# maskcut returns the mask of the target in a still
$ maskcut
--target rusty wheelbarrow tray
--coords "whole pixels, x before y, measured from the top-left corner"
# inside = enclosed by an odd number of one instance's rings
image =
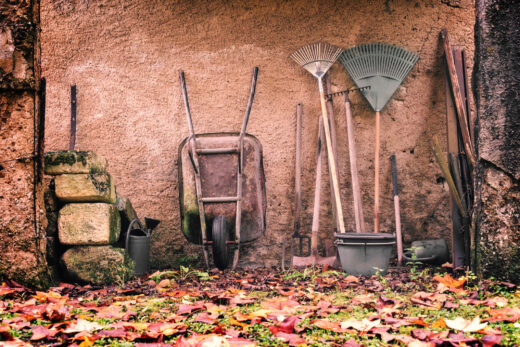
[[[232,269],[238,264],[240,244],[253,242],[265,233],[266,196],[261,143],[253,136],[245,133],[254,94],[258,69],[255,67],[250,97],[242,128],[240,133],[224,133],[194,134],[183,71],[179,72],[190,133],[179,145],[179,191],[181,218],[182,222],[181,229],[188,241],[202,246],[205,263],[209,267],[209,249],[211,247],[215,264],[220,270],[228,266],[231,250],[233,254]]]

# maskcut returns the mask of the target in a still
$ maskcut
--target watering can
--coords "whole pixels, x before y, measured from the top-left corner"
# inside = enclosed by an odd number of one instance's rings
[[[126,236],[125,248],[128,252],[130,256],[135,262],[135,266],[134,275],[141,275],[148,272],[149,264],[149,259],[150,239],[152,231],[161,221],[150,218],[145,218],[146,230],[143,226],[139,219],[137,218],[130,222]],[[137,224],[138,228],[132,228],[134,224]]]
[[[404,260],[412,262],[412,261],[416,261],[435,264],[439,265],[449,261],[449,254],[447,245],[445,239],[433,239],[431,240],[427,240],[413,241],[411,245],[411,250],[404,252],[403,257]]]

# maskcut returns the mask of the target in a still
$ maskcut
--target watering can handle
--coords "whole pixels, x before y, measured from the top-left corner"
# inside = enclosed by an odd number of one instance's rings
[[[411,252],[404,252],[403,255],[403,259],[410,262],[417,261],[432,261],[436,259],[437,257],[436,255],[428,256],[430,257],[416,258],[412,258],[411,256]]]
[[[130,232],[132,228],[133,224],[137,223],[139,226],[140,230],[142,230],[144,231],[142,224],[138,218],[136,218],[131,221],[127,230],[125,244],[125,249],[128,251],[129,240]]]

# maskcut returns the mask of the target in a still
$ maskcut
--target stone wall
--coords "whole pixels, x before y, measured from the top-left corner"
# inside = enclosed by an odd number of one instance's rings
[[[478,0],[476,5],[477,9],[476,42],[476,67],[474,72],[479,122],[478,148],[480,159],[477,173],[480,196],[480,228],[477,240],[478,250],[477,265],[484,275],[490,275],[520,283],[520,157],[518,153],[520,146],[520,55],[520,28],[517,23],[520,16],[520,5],[517,1],[497,0]]]
[[[178,78],[178,69],[185,70],[195,130],[201,132],[239,131],[247,100],[253,66],[259,66],[257,92],[248,128],[263,143],[267,198],[267,235],[242,252],[240,265],[271,265],[279,262],[282,239],[292,234],[294,202],[295,110],[299,100],[304,104],[303,135],[303,220],[304,230],[310,230],[312,211],[319,104],[316,80],[289,58],[289,54],[303,45],[320,40],[348,48],[365,42],[385,42],[401,46],[419,54],[421,59],[382,113],[381,160],[381,230],[393,232],[394,224],[389,156],[396,152],[400,180],[402,221],[406,241],[442,237],[449,240],[449,193],[430,149],[432,135],[445,136],[445,109],[442,56],[439,33],[442,28],[448,29],[453,43],[465,46],[470,64],[473,58],[474,3],[470,0],[314,1],[301,0],[236,2],[232,1],[109,0],[99,1],[73,0],[42,0],[42,66],[48,85],[46,143],[49,151],[67,148],[70,119],[70,84],[78,87],[78,112],[77,149],[94,151],[107,158],[120,194],[130,198],[139,215],[152,217],[162,221],[152,238],[152,256],[155,266],[172,266],[181,256],[199,254],[196,248],[188,244],[180,232],[178,159],[177,148],[188,133]],[[362,96],[353,93],[352,99],[362,193],[368,230],[372,229],[374,132],[374,114]],[[341,97],[335,101],[340,179],[347,229],[354,230],[354,224],[344,109]],[[324,174],[320,239],[332,239],[332,220],[328,179]],[[338,63],[331,68],[332,90],[338,91],[354,85]]]
[[[38,130],[40,121],[38,90],[40,85],[38,28],[39,24],[39,10],[38,1],[13,0],[0,2],[0,212],[0,277],[5,277],[33,287],[45,287],[49,282],[51,276],[45,260],[46,244],[44,232],[40,227],[40,219],[43,197],[41,191],[41,165],[42,137]]]

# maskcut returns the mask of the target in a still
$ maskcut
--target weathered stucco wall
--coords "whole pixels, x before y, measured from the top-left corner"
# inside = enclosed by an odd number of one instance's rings
[[[8,278],[33,287],[44,287],[49,284],[50,274],[45,259],[46,243],[39,222],[42,199],[41,189],[41,166],[37,166],[39,157],[33,158],[42,149],[37,125],[40,120],[37,91],[39,87],[39,60],[38,29],[39,21],[38,2],[16,1],[0,2],[0,212],[0,278]]]
[[[248,132],[258,137],[263,144],[267,195],[267,235],[242,253],[240,265],[272,264],[280,261],[281,241],[292,233],[293,217],[295,130],[295,110],[297,102],[304,102],[304,160],[303,169],[304,229],[310,229],[312,210],[318,116],[320,112],[316,80],[287,56],[305,44],[321,40],[347,48],[367,42],[385,42],[401,46],[419,54],[421,59],[382,113],[381,162],[381,203],[382,231],[393,231],[394,226],[389,156],[396,152],[401,185],[402,219],[406,241],[438,237],[449,239],[449,217],[448,192],[431,152],[429,142],[434,133],[444,137],[445,125],[442,50],[438,36],[443,27],[449,31],[452,42],[465,46],[471,65],[473,56],[474,3],[470,0],[382,1],[230,1],[42,0],[42,31],[43,73],[48,82],[46,144],[49,151],[67,148],[69,128],[69,88],[72,83],[78,87],[78,149],[94,151],[108,158],[119,195],[129,197],[141,217],[149,216],[163,221],[153,235],[152,254],[155,266],[172,264],[179,256],[199,253],[181,235],[178,199],[177,146],[188,133],[178,79],[178,69],[185,71],[196,132],[239,131],[247,99],[253,65],[260,68],[256,98],[252,109]],[[352,98],[362,192],[368,230],[372,228],[374,132],[374,114],[361,96],[354,94]],[[344,109],[341,97],[335,103],[341,188],[347,229],[354,230]],[[321,239],[332,238],[330,195],[328,180],[324,174],[321,216]],[[331,70],[333,92],[354,86],[338,62]]]
[[[503,0],[478,0],[477,5],[476,58],[477,68],[474,72],[476,77],[477,103],[480,128],[478,146],[480,160],[477,175],[481,201],[480,206],[480,226],[478,244],[479,257],[476,262],[483,274],[520,282],[520,158],[518,151],[520,144],[520,50],[520,29],[518,25],[520,14],[520,3]]]

